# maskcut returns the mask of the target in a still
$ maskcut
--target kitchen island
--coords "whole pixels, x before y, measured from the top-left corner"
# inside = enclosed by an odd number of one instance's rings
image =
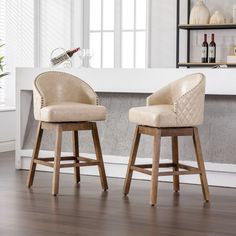
[[[128,122],[128,110],[132,107],[145,105],[145,98],[151,93],[159,89],[169,83],[188,74],[195,73],[202,73],[206,75],[206,90],[205,121],[200,130],[204,157],[210,185],[215,185],[236,187],[236,160],[235,156],[236,150],[236,124],[235,120],[236,114],[236,69],[172,69],[168,68],[156,69],[101,69],[79,68],[69,68],[67,69],[57,69],[57,71],[63,71],[79,77],[89,84],[98,94],[100,103],[107,107],[108,114],[106,122],[98,122],[99,131],[106,169],[107,175],[113,177],[124,177],[129,154],[134,126]],[[32,88],[33,82],[36,76],[41,73],[50,70],[54,70],[51,68],[17,68],[16,74],[17,120],[16,153],[16,169],[28,169],[34,141],[35,137],[36,122],[33,117],[32,94]],[[180,159],[184,160],[187,164],[194,164],[192,145],[188,145],[191,140],[180,138]],[[151,162],[150,137],[146,137],[142,139],[143,144],[138,154],[138,162],[143,163]],[[89,135],[85,132],[81,132],[80,137],[81,151],[83,155],[94,156],[94,152]],[[46,156],[53,154],[54,137],[52,133],[48,132],[43,139],[41,155]],[[171,159],[171,148],[169,139],[164,139],[162,143],[161,153],[162,159]],[[71,149],[71,142],[69,134],[66,134],[63,145],[63,151],[66,155]],[[82,174],[97,175],[96,168],[92,167],[80,170]],[[192,183],[198,183],[198,177],[183,177],[181,182]],[[135,178],[145,179],[150,177],[135,172]],[[39,166],[41,170],[49,171],[49,169]],[[68,173],[71,173],[73,169],[63,170]],[[172,180],[168,177],[163,177],[163,180]]]

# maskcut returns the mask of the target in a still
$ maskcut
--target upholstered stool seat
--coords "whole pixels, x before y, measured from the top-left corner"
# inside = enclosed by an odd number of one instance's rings
[[[129,121],[136,124],[149,126],[154,127],[173,127],[177,126],[176,118],[176,114],[174,111],[174,106],[172,105],[153,105],[151,106],[139,107],[131,108],[129,112]]]
[[[207,202],[210,199],[207,181],[197,126],[203,123],[205,88],[205,77],[201,74],[194,74],[185,77],[174,82],[154,93],[147,98],[147,106],[131,108],[129,112],[129,121],[137,125],[134,136],[124,187],[124,193],[126,196],[129,192],[133,171],[142,172],[140,173],[151,175],[151,183],[150,204],[155,205],[157,201],[158,176],[164,176],[173,175],[173,183],[174,191],[179,191],[179,175],[199,174],[201,182],[204,198]],[[198,167],[188,166],[189,165],[179,163],[178,150],[178,136],[192,136],[195,150]],[[153,148],[153,155],[152,164],[135,164],[141,134],[153,136],[154,137]],[[172,163],[160,163],[160,149],[161,137],[171,137],[172,145]],[[172,171],[159,171],[159,168],[172,168]]]
[[[38,121],[38,127],[36,137],[36,141],[34,146],[31,164],[27,182],[27,186],[31,187],[33,183],[37,164],[38,164],[53,168],[52,193],[54,196],[58,194],[59,188],[59,184],[60,168],[74,168],[75,183],[80,183],[80,168],[88,166],[97,166],[99,171],[101,184],[103,189],[107,191],[108,187],[101,149],[96,121],[103,121],[106,117],[106,108],[98,105],[97,95],[89,85],[82,80],[70,74],[50,71],[38,75],[34,82],[34,87],[33,91],[34,97],[34,116],[36,121]],[[51,130],[55,131],[55,153],[53,157],[39,157],[40,146],[44,130]],[[95,158],[90,158],[81,156],[79,150],[79,131],[90,131],[92,135],[95,154]],[[73,154],[69,156],[62,156],[61,152],[62,146],[62,133],[69,130],[72,134],[71,144]]]
[[[102,121],[106,119],[106,107],[102,106],[87,104],[71,102],[64,102],[62,103],[57,103],[46,106],[41,109],[40,113],[41,121],[48,122],[70,122],[89,121]]]

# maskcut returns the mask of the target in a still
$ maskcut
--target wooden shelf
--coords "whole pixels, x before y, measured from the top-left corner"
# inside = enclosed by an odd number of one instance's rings
[[[191,62],[189,63],[184,62],[178,63],[179,67],[213,67],[211,68],[222,65],[229,67],[236,67],[236,63],[228,63],[224,62],[210,63],[193,62]]]
[[[183,24],[178,25],[179,29],[190,30],[208,30],[215,29],[213,30],[228,29],[236,29],[236,24],[224,24],[214,25],[212,24],[197,25]]]

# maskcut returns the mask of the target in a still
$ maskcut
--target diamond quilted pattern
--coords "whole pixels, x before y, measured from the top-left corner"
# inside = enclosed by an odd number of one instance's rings
[[[205,88],[205,83],[203,79],[197,86],[179,98],[175,103],[175,111],[177,115],[177,126],[191,126],[198,125],[202,124],[203,120],[204,108]]]

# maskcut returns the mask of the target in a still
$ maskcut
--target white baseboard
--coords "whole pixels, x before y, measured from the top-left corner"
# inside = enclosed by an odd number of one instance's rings
[[[205,164],[207,172],[208,182],[210,186],[214,186],[229,187],[236,188],[236,165],[228,164],[212,163],[206,162]],[[106,171],[107,176],[112,177],[120,178],[124,178],[126,173],[127,167],[128,158],[124,157],[112,156],[104,155],[104,159]],[[23,169],[29,169],[30,162],[30,158],[32,154],[32,150],[22,150],[21,153],[22,158],[21,167]],[[180,176],[181,183],[200,184],[199,177],[198,175],[190,175],[186,176]],[[92,167],[81,168],[81,174],[86,175],[98,175],[98,171],[96,166]],[[139,179],[146,180],[150,179],[150,176],[140,173],[134,172],[133,179]],[[151,158],[137,158],[137,163],[151,163]],[[43,151],[39,153],[41,157],[53,156],[53,152],[49,151]],[[52,171],[52,169],[41,165],[37,165],[37,170],[44,171]],[[66,173],[73,174],[73,169],[71,168],[65,168],[61,169],[61,173]],[[160,181],[172,182],[172,176],[166,177],[159,177]],[[196,166],[196,162],[190,161],[182,161],[182,163],[189,165]],[[94,154],[80,154],[83,156],[94,158]],[[161,162],[169,162],[171,161],[166,159]],[[63,155],[71,155],[71,153],[63,153]]]
[[[13,151],[15,150],[15,140],[11,140],[11,141],[0,142],[0,152],[4,152]]]

